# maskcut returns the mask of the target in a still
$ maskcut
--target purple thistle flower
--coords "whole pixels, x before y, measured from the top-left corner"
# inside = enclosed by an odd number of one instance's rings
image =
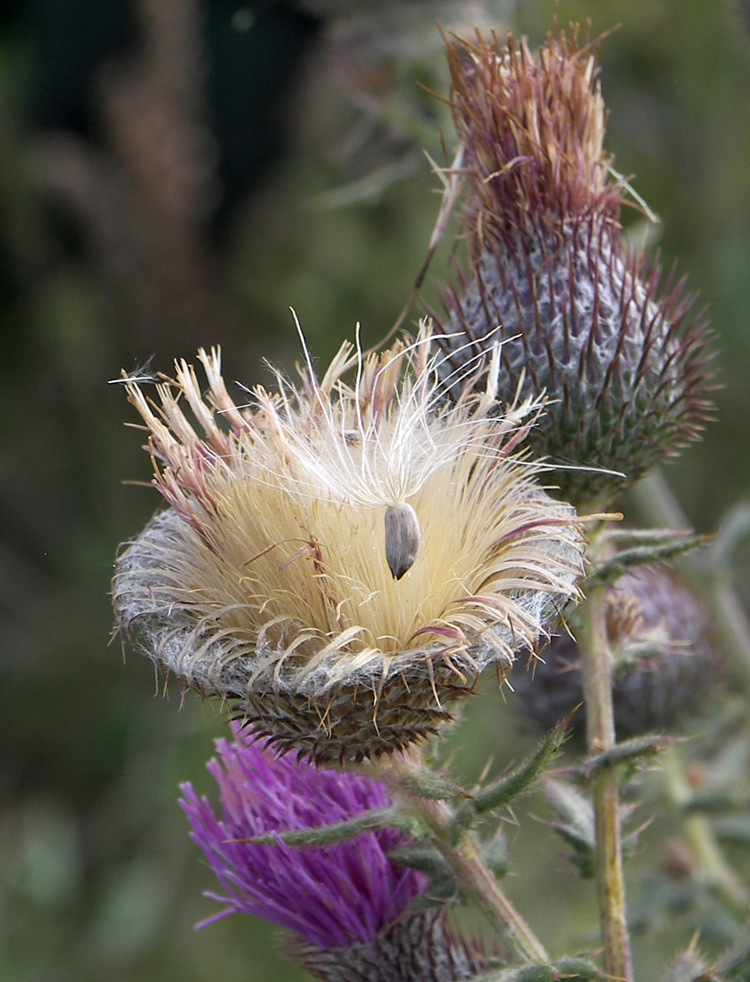
[[[235,741],[216,740],[218,755],[206,767],[219,786],[222,818],[217,818],[207,798],[199,798],[189,782],[182,785],[181,805],[192,825],[191,837],[204,852],[225,893],[206,895],[227,905],[224,910],[202,922],[201,927],[233,912],[250,913],[297,932],[308,943],[323,950],[375,940],[381,929],[395,920],[422,889],[426,877],[412,870],[390,864],[387,853],[404,842],[403,834],[390,828],[361,834],[352,840],[324,847],[300,847],[283,844],[278,832],[314,828],[344,821],[363,812],[390,804],[384,786],[365,776],[315,768],[290,754],[280,758],[272,756],[248,729],[235,724]],[[279,842],[275,845],[260,845],[241,841],[272,832]]]

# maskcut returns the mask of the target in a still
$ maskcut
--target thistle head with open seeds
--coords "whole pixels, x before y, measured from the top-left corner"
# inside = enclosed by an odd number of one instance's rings
[[[119,556],[112,588],[118,623],[164,672],[203,694],[218,694],[282,752],[293,749],[316,763],[366,760],[404,748],[436,731],[490,663],[503,679],[518,652],[543,644],[560,609],[576,595],[583,568],[584,541],[574,509],[549,497],[537,483],[542,468],[518,452],[518,445],[539,413],[537,401],[516,402],[500,414],[495,396],[500,368],[499,349],[461,369],[462,378],[443,379],[443,357],[426,323],[416,337],[369,356],[346,342],[319,380],[308,356],[297,386],[277,372],[275,391],[254,387],[249,406],[238,407],[226,391],[217,350],[198,353],[208,386],[204,395],[194,367],[177,362],[174,378],[162,377],[151,400],[137,380],[126,381],[128,396],[145,423],[157,488],[169,504]],[[444,389],[455,382],[465,394],[448,401]]]

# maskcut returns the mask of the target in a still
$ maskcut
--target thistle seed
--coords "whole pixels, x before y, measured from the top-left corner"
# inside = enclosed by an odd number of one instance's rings
[[[385,514],[385,545],[386,559],[394,579],[399,580],[412,566],[417,556],[421,540],[420,524],[413,506],[406,504],[388,507]]]

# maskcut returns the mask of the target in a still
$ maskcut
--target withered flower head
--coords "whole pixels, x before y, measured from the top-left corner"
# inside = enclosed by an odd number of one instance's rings
[[[282,751],[296,749],[316,763],[370,758],[399,749],[433,732],[487,664],[495,663],[502,678],[519,650],[535,648],[563,604],[575,596],[582,571],[583,541],[573,509],[550,498],[535,482],[541,468],[513,454],[538,408],[528,401],[498,416],[494,395],[499,367],[498,349],[484,370],[484,391],[447,401],[429,328],[423,327],[416,341],[365,357],[345,343],[319,382],[309,360],[297,388],[278,374],[276,393],[254,388],[251,407],[239,408],[226,393],[217,350],[198,353],[209,387],[204,396],[195,369],[183,362],[156,387],[156,400],[147,399],[136,379],[127,382],[128,397],[145,422],[155,471],[154,483],[172,508],[158,514],[118,559],[112,590],[120,628],[135,634],[155,664],[193,689],[226,698]],[[354,367],[352,384],[341,376]]]
[[[660,288],[661,271],[623,245],[619,217],[628,187],[612,170],[612,158],[603,148],[606,118],[592,45],[579,45],[575,26],[568,37],[550,35],[535,59],[525,42],[478,35],[473,42],[451,39],[446,48],[453,81],[452,103],[456,129],[463,148],[462,168],[466,185],[462,235],[468,240],[469,265],[457,270],[457,285],[443,291],[443,324],[450,340],[442,342],[452,367],[499,338],[503,341],[500,398],[511,399],[521,381],[524,394],[549,396],[548,412],[531,434],[531,447],[560,467],[553,476],[564,497],[576,503],[610,498],[662,459],[696,438],[710,410],[705,329],[690,312],[691,300],[671,275]]]

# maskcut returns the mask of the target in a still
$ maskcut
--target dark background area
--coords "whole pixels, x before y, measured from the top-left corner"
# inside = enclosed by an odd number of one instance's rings
[[[417,87],[417,81],[448,94],[436,20],[451,23],[446,3],[361,4],[58,0],[0,4],[0,573],[0,978],[21,982],[263,980],[299,977],[279,957],[268,925],[237,916],[194,934],[191,926],[216,908],[200,891],[214,889],[175,802],[180,780],[209,789],[202,767],[225,724],[214,705],[158,689],[149,663],[113,640],[108,588],[117,545],[137,533],[159,504],[147,486],[150,467],[121,388],[106,382],[147,361],[161,371],[202,345],[222,344],[228,380],[269,381],[263,358],[291,368],[298,352],[289,305],[296,309],[313,351],[324,362],[360,320],[366,344],[385,334],[403,305],[424,257],[437,207],[436,182],[420,148],[440,157],[439,125],[453,141],[444,107]],[[718,418],[702,442],[664,472],[698,531],[714,531],[728,507],[748,496],[750,384],[750,12],[747,5],[686,0],[560,1],[560,21],[592,19],[594,35],[622,24],[600,47],[603,92],[610,111],[607,143],[620,173],[638,175],[633,185],[663,221],[650,232],[668,267],[676,260],[710,309],[724,388],[717,394]],[[576,947],[595,946],[593,893],[554,858],[558,845],[539,822],[518,816],[509,891],[554,952],[573,937]],[[498,770],[531,746],[490,678],[452,741],[465,776],[477,775],[490,753]],[[551,2],[463,4],[463,13],[542,41],[551,22]],[[659,945],[647,935],[637,940],[637,961],[646,980]],[[643,231],[634,210],[631,231]]]

